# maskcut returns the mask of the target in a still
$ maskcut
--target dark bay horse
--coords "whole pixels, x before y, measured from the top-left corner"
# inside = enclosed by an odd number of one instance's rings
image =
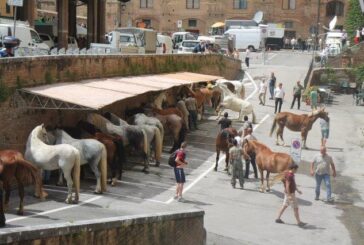
[[[0,152],[0,158],[4,165],[3,173],[2,174],[3,188],[5,192],[5,199],[4,203],[6,208],[8,206],[11,190],[11,185],[14,178],[17,182],[18,189],[20,200],[19,208],[17,212],[19,216],[24,214],[24,186],[32,181],[35,186],[35,196],[36,196],[42,199],[46,196],[46,193],[43,193],[42,182],[40,173],[39,169],[24,159],[23,155],[19,152],[14,150],[4,150]],[[0,210],[2,213],[4,209],[2,203],[0,203]]]
[[[239,134],[235,128],[227,128],[218,133],[218,134],[216,138],[216,164],[214,170],[217,171],[220,154],[221,151],[225,153],[226,157],[225,161],[226,165],[226,169],[228,168],[229,160],[229,150],[232,144],[232,139]]]
[[[246,141],[243,147],[244,155],[248,156],[252,154],[255,154],[256,163],[259,169],[261,181],[260,191],[263,192],[265,191],[264,182],[264,171],[266,171],[267,191],[270,191],[269,178],[270,173],[281,173],[288,169],[289,165],[293,162],[291,156],[285,153],[274,152],[269,148],[265,145],[254,140]]]
[[[279,145],[279,138],[280,136],[284,146],[283,133],[285,126],[292,131],[297,132],[301,132],[301,135],[304,148],[307,148],[306,143],[308,132],[311,130],[312,126],[317,119],[320,118],[328,120],[328,114],[324,108],[308,114],[299,115],[288,112],[284,112],[278,113],[275,117],[274,121],[271,128],[270,135],[271,137],[275,130],[278,123],[278,128],[276,134],[276,144]]]

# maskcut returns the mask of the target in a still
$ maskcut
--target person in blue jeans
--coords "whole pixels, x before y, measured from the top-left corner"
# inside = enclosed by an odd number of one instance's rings
[[[273,100],[274,98],[274,90],[276,86],[276,78],[273,72],[272,71],[271,76],[269,80],[269,86],[270,98],[268,99]]]
[[[332,202],[333,200],[331,196],[331,184],[330,173],[332,169],[332,175],[335,179],[336,175],[336,170],[332,157],[327,154],[327,151],[325,146],[320,147],[320,152],[321,153],[316,156],[311,164],[311,175],[315,177],[316,181],[315,196],[315,200],[319,200],[321,184],[323,180],[326,186],[327,196],[326,201],[328,202]]]

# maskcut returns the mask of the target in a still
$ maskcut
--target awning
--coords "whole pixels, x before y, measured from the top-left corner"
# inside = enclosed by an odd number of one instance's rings
[[[221,22],[217,22],[215,23],[210,27],[215,28],[219,28],[225,26],[225,23]]]
[[[16,100],[19,101],[18,105],[30,109],[51,109],[84,110],[99,110],[116,102],[153,91],[161,91],[166,90],[175,86],[185,85],[200,82],[214,81],[223,77],[185,72],[176,73],[128,77],[119,77],[113,78],[88,80],[72,83],[60,83],[29,88],[18,89],[16,95]]]

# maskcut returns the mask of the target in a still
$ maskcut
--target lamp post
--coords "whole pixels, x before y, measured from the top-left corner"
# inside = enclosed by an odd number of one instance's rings
[[[316,36],[315,39],[316,47],[320,46],[319,45],[319,37],[320,29],[319,31],[320,25],[320,20],[321,4],[321,0],[318,0],[317,13],[316,28],[316,34],[315,32]]]

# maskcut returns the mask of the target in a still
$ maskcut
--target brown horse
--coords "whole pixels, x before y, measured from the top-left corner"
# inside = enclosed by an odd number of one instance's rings
[[[186,86],[183,86],[180,91],[180,94],[185,97],[190,96],[194,97],[196,99],[197,105],[197,110],[201,117],[202,118],[204,114],[204,106],[206,99],[206,94],[201,91],[201,89],[197,89],[195,92],[193,89]]]
[[[292,131],[297,132],[301,132],[301,135],[304,148],[307,148],[306,143],[307,136],[312,127],[314,123],[318,118],[322,118],[328,121],[328,114],[324,108],[317,111],[307,114],[299,115],[288,112],[281,112],[276,115],[270,132],[271,137],[276,128],[277,123],[279,127],[276,134],[276,144],[279,145],[279,136],[283,142],[283,146],[285,144],[283,138],[283,133],[285,126]]]
[[[238,135],[238,133],[236,129],[232,128],[227,128],[218,133],[218,134],[216,138],[216,162],[215,169],[213,170],[217,171],[220,154],[221,150],[222,151],[225,153],[226,157],[225,161],[226,165],[226,170],[228,169],[229,159],[229,150],[231,146],[231,142],[234,137]]]
[[[256,141],[252,140],[248,141],[246,140],[243,147],[244,154],[249,157],[251,154],[255,154],[255,160],[260,172],[261,184],[260,191],[263,192],[265,191],[264,182],[264,171],[266,171],[267,191],[270,191],[269,178],[270,173],[280,173],[288,169],[289,165],[293,162],[291,156],[285,153],[274,152],[269,148],[265,145]]]
[[[11,190],[11,185],[13,180],[16,179],[17,183],[20,200],[19,208],[17,212],[19,216],[24,214],[24,186],[32,181],[35,186],[35,196],[36,196],[42,199],[48,194],[43,193],[42,182],[39,169],[24,159],[23,155],[19,152],[14,150],[4,150],[0,152],[0,158],[4,165],[4,167],[2,175],[3,187],[5,191],[5,207],[8,207]],[[1,212],[3,210],[2,203],[0,203],[1,209],[0,207]]]

